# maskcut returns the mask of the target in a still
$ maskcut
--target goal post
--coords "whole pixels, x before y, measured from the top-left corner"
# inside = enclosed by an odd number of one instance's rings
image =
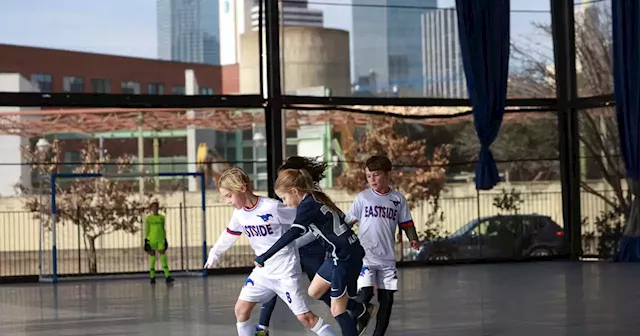
[[[68,273],[60,274],[59,228],[58,218],[59,214],[59,203],[57,191],[57,184],[63,180],[98,179],[102,178],[115,179],[133,179],[154,177],[159,178],[194,178],[199,180],[200,189],[199,196],[199,216],[192,217],[200,217],[201,261],[200,265],[192,269],[188,262],[186,268],[180,269],[172,269],[170,274],[178,276],[207,276],[207,271],[201,267],[206,263],[207,254],[206,228],[207,224],[206,199],[206,181],[204,172],[165,172],[161,173],[136,173],[120,174],[98,173],[60,173],[52,174],[50,178],[50,196],[51,194],[49,237],[51,241],[51,265],[50,272],[44,273],[41,266],[39,281],[56,283],[62,280],[96,279],[101,278],[141,277],[145,270],[148,277],[148,261],[145,268],[128,272]],[[188,207],[180,203],[180,251],[186,247],[188,257],[189,239],[188,235],[186,245],[182,245],[183,235],[182,212]],[[77,248],[80,255],[80,226],[76,224],[78,239]],[[39,265],[43,264],[44,250],[39,253]],[[44,246],[45,235],[41,233],[39,246]],[[169,241],[169,250],[178,244]],[[144,229],[144,220],[140,218],[143,231]],[[184,228],[185,234],[188,230],[186,223]],[[142,248],[141,243],[137,247]],[[41,227],[41,232],[45,231]],[[77,263],[80,264],[80,258]]]

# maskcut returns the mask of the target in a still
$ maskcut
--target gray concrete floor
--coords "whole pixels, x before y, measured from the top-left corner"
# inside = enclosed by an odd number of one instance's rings
[[[404,269],[399,272],[400,289],[397,294],[390,329],[386,335],[473,336],[509,336],[542,335],[582,336],[635,335],[640,331],[639,292],[640,266],[632,264],[547,262],[508,264],[472,265]],[[153,288],[145,279],[61,283],[56,286],[49,284],[9,285],[0,287],[0,336],[32,335],[98,336],[115,335],[236,335],[233,307],[245,278],[241,276],[213,276],[206,278],[178,278],[171,288],[160,282]],[[309,335],[283,304],[279,303],[272,319],[272,336]],[[335,324],[324,304],[309,300],[312,310]],[[368,335],[373,332],[375,321],[371,322]],[[254,309],[255,320],[259,311]]]

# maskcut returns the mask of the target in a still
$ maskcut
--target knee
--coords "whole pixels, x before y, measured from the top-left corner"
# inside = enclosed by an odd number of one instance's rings
[[[314,314],[312,312],[308,312],[303,314],[297,315],[298,320],[307,328],[310,329],[314,327],[317,323],[318,321],[318,317]]]
[[[238,322],[244,322],[249,320],[251,311],[251,307],[247,305],[242,302],[238,301],[235,306],[234,310],[237,321]]]
[[[316,299],[320,299],[324,293],[327,291],[323,289],[325,288],[318,288],[311,286],[308,289],[308,295],[313,298]]]

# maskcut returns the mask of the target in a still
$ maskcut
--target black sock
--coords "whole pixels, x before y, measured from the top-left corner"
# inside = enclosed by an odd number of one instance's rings
[[[373,287],[365,287],[361,288],[356,297],[356,300],[359,302],[366,303],[370,303],[374,295],[373,292]]]
[[[348,301],[347,308],[352,314],[354,318],[358,318],[359,317],[364,313],[365,309],[365,308],[364,304],[350,298]]]
[[[259,325],[263,326],[268,327],[270,322],[270,319],[275,308],[276,303],[278,298],[276,295],[273,299],[262,305],[260,313]]]
[[[357,328],[355,320],[350,316],[348,312],[345,312],[341,314],[335,317],[335,318],[339,325],[341,329],[342,333],[343,336],[357,336]]]
[[[378,292],[378,296],[379,306],[376,318],[376,326],[373,335],[376,336],[380,336],[384,335],[388,327],[392,310],[393,302],[394,301],[393,297],[394,291],[379,289]]]
[[[330,293],[328,290],[319,300],[323,301],[327,306],[331,307],[331,300]]]

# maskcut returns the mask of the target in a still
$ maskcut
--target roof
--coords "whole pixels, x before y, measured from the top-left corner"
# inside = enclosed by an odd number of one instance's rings
[[[7,111],[0,112],[0,134],[11,134],[32,137],[63,133],[82,133],[87,134],[118,131],[136,131],[141,117],[143,130],[177,130],[192,127],[199,129],[213,129],[221,131],[233,131],[250,129],[256,124],[264,124],[264,113],[259,109],[204,108],[187,111],[183,108],[66,108],[58,109]],[[324,110],[310,111],[308,106],[300,106],[296,109],[286,110],[286,129],[296,129],[301,126],[328,122],[339,124],[365,125],[373,118],[387,116],[406,117],[407,122],[429,125],[439,125],[456,123],[470,118],[469,107],[413,107],[391,106],[339,106]],[[554,113],[536,112],[519,112],[505,115],[505,122],[513,119],[555,117]],[[330,107],[316,107],[323,110]]]

